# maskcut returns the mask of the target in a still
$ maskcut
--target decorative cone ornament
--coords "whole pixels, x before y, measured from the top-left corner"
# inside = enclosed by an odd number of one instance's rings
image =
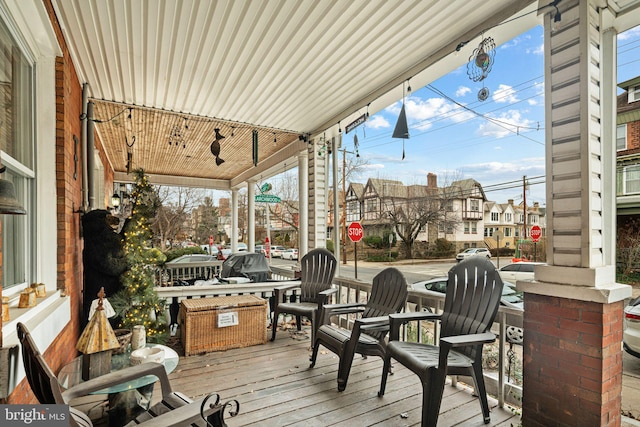
[[[392,137],[396,138],[409,139],[409,134],[408,127],[404,101],[396,124]]]
[[[76,346],[77,350],[83,353],[82,370],[82,379],[88,380],[105,374],[111,372],[111,354],[113,349],[117,349],[120,345],[104,311],[103,302],[105,295],[103,287],[98,294],[98,305],[88,324],[81,335]]]
[[[399,138],[403,139],[402,160],[405,160],[404,140],[409,138],[409,134],[407,122],[404,99],[402,106],[394,131],[392,135],[393,138]]]

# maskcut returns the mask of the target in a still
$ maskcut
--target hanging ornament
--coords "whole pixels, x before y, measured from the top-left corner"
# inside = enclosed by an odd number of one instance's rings
[[[226,161],[219,157],[221,149],[221,146],[220,141],[225,138],[220,132],[220,128],[216,128],[214,129],[215,135],[215,139],[212,143],[210,147],[210,149],[216,160],[216,165],[219,166]]]
[[[403,85],[403,100],[401,109],[392,137],[397,138],[403,139],[402,146],[402,161],[405,157],[404,144],[404,139],[409,139],[409,134],[405,106],[405,101],[404,82]]]
[[[495,42],[490,36],[482,40],[478,46],[473,52],[469,59],[467,66],[467,73],[470,79],[475,82],[483,81],[491,71],[494,62],[495,54]],[[483,101],[489,97],[489,90],[487,87],[483,86],[478,93],[478,100]]]

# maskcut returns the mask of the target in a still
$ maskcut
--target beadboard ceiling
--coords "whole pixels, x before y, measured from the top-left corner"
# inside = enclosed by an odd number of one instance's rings
[[[540,23],[537,1],[526,0],[202,0],[52,0],[81,82],[87,83],[90,100],[94,102],[96,128],[118,180],[127,180],[127,151],[131,152],[130,168],[142,167],[157,182],[226,189],[241,185],[252,177],[265,177],[296,165],[296,154],[307,145],[299,136],[335,135],[338,130],[368,110],[371,115],[401,98],[403,82],[410,78],[413,88],[422,87],[466,62],[484,32],[500,44]],[[218,167],[210,150],[216,127],[223,136],[220,157],[226,161]],[[259,131],[258,166],[252,160],[252,130]],[[637,6],[638,0],[616,0],[617,7]],[[456,57],[456,45],[470,40]],[[499,23],[519,15],[525,16],[497,27]]]

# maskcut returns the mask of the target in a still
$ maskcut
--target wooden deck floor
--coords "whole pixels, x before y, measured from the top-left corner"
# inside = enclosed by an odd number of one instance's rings
[[[240,413],[235,417],[225,417],[229,426],[345,426],[354,427],[374,425],[393,426],[414,426],[420,424],[421,390],[417,377],[397,363],[394,368],[395,374],[389,377],[386,394],[382,399],[377,397],[382,366],[380,358],[364,358],[356,356],[346,391],[338,393],[336,379],[338,361],[334,354],[321,348],[315,368],[309,369],[309,344],[308,331],[302,336],[289,331],[279,331],[277,340],[261,345],[181,358],[178,368],[170,375],[173,388],[195,398],[213,392],[219,393],[223,401],[236,398],[240,403]],[[439,422],[439,426],[467,425],[472,426],[484,426],[479,403],[470,389],[459,383],[457,387],[446,386]],[[490,426],[519,426],[519,417],[509,408],[499,409],[495,399],[489,399],[492,410]],[[185,353],[178,341],[172,344],[181,356]]]

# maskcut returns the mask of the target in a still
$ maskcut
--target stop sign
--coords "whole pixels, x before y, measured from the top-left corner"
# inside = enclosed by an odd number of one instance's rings
[[[530,238],[531,236],[533,242],[538,242],[541,236],[542,232],[540,227],[536,225],[535,225],[531,227],[530,232]]]
[[[361,240],[363,236],[363,229],[362,225],[358,222],[353,222],[349,225],[348,230],[348,235],[351,241],[355,243]]]

